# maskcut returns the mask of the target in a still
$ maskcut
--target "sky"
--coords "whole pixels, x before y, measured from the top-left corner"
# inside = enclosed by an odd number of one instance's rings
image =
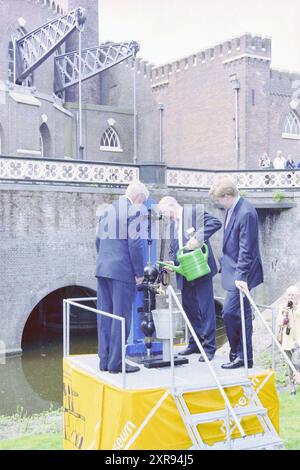
[[[99,0],[100,8],[100,43],[109,40],[116,42],[131,40],[138,41],[141,48],[138,56],[156,65],[167,63],[203,50],[248,32],[253,34],[272,38],[272,68],[300,72],[300,0],[146,0]]]

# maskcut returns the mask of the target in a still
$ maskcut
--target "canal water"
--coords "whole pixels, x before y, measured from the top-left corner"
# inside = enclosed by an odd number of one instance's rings
[[[62,407],[62,364],[63,352],[62,331],[41,331],[39,338],[36,338],[35,342],[23,344],[24,353],[22,357],[8,358],[5,364],[0,365],[0,415],[10,415],[21,411],[29,415]],[[71,354],[85,354],[97,352],[97,343],[96,330],[87,330],[83,332],[72,331],[71,338]]]
[[[63,354],[62,331],[42,329],[34,334],[29,336],[23,344],[23,357],[8,358],[5,364],[0,364],[0,414],[9,416],[18,412],[23,414],[30,415],[62,407],[63,390],[62,385],[62,360]],[[71,354],[95,354],[97,350],[97,337],[95,328],[85,330],[76,330],[71,332]],[[226,339],[222,321],[218,319],[217,342],[220,347]]]

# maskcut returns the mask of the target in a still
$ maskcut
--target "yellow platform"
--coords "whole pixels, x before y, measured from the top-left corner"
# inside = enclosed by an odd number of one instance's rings
[[[141,366],[141,372],[127,375],[126,389],[122,388],[121,374],[111,374],[97,370],[99,362],[97,355],[81,355],[64,358],[64,448],[70,450],[80,449],[85,450],[126,450],[182,450],[192,448],[192,443],[181,418],[170,390],[170,369],[148,369]],[[197,362],[198,356],[194,355],[189,358],[189,364],[176,367],[176,385],[200,388],[200,391],[185,393],[185,399],[191,412],[196,413],[209,412],[224,409],[224,401],[214,383],[206,364]],[[256,368],[250,370],[253,385],[275,428],[279,433],[279,402],[275,384],[275,376],[273,371]],[[226,388],[226,392],[233,406],[245,406],[249,403],[242,387],[229,385],[243,376],[243,368],[229,372],[219,368],[224,358],[216,356],[212,363],[222,382]],[[203,441],[210,445],[225,439],[226,429],[224,419],[219,421],[199,425],[198,429]],[[241,422],[246,434],[255,434],[263,432],[258,418],[254,416],[246,416]],[[232,437],[240,437],[232,420]]]

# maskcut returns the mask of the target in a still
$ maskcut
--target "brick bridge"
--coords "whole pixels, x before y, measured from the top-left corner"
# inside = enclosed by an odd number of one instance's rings
[[[152,199],[157,200],[165,194],[175,195],[181,203],[204,203],[208,210],[223,218],[222,210],[208,200],[207,193],[212,183],[222,175],[231,175],[236,181],[244,196],[250,199],[257,207],[260,221],[261,244],[266,283],[256,291],[256,297],[260,302],[269,303],[276,299],[288,285],[299,280],[300,245],[298,239],[300,220],[298,205],[300,198],[300,171],[259,170],[255,171],[215,171],[166,168],[163,164],[151,163],[137,165],[90,162],[9,157],[0,156],[0,257],[1,261],[0,282],[0,343],[8,354],[20,354],[22,350],[22,335],[27,321],[33,311],[45,297],[60,289],[77,286],[83,289],[95,290],[94,266],[96,261],[94,243],[97,206],[103,202],[109,202],[122,193],[129,182],[139,178],[150,186]],[[216,256],[220,256],[221,232],[214,237],[213,245]],[[221,294],[219,279],[215,279],[215,292]]]

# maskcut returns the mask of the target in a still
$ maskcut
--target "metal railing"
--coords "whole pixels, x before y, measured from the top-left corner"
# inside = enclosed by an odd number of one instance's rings
[[[223,398],[228,412],[232,417],[242,437],[246,436],[245,432],[239,421],[239,420],[231,404],[219,379],[207,356],[207,355],[192,326],[172,286],[170,284],[167,289],[169,305],[170,329],[170,338],[171,360],[171,381],[173,394],[176,388],[175,383],[174,363],[173,350],[173,335],[172,312],[172,298],[175,302],[184,319],[193,338],[205,362],[208,367],[211,374]],[[231,436],[230,431],[229,420],[227,420],[226,425],[227,434],[227,438],[230,442]]]
[[[256,313],[266,328],[272,340],[272,369],[275,370],[275,345],[283,356],[285,360],[294,373],[298,373],[294,365],[282,347],[277,338],[275,334],[275,319],[274,308],[269,305],[260,304],[256,304],[249,293],[241,289],[240,290],[240,297],[241,319],[242,329],[243,349],[245,368],[246,375],[248,376],[248,357],[247,353],[246,330],[245,326],[244,299],[245,295],[254,309]],[[258,307],[271,310],[272,314],[272,328],[270,328],[259,309]],[[215,297],[215,299],[224,301],[226,299],[223,297]]]
[[[231,404],[217,375],[208,359],[206,354],[181,304],[178,299],[172,286],[168,286],[170,339],[170,360],[171,388],[174,393],[175,387],[175,370],[173,348],[173,326],[172,303],[172,298],[173,298],[183,317],[205,361],[226,404],[226,408],[235,422],[238,429],[243,437],[246,435]],[[97,297],[93,297],[89,298],[85,298],[63,299],[63,354],[64,358],[70,357],[70,313],[71,305],[94,313],[115,319],[121,322],[122,371],[122,387],[126,390],[126,376],[125,353],[126,349],[125,340],[125,319],[121,317],[90,307],[81,304],[80,302],[95,301]],[[230,440],[230,431],[229,420],[226,421],[227,438]]]
[[[122,373],[122,387],[126,389],[126,375],[125,352],[125,318],[90,307],[83,305],[80,302],[94,301],[98,299],[96,297],[84,298],[64,299],[63,302],[63,354],[64,358],[70,357],[70,309],[72,305],[79,308],[85,310],[95,313],[95,314],[105,316],[117,320],[121,322],[121,341]]]
[[[245,316],[244,307],[243,296],[246,296],[271,337],[272,341],[272,369],[275,370],[275,345],[283,356],[285,360],[294,373],[298,373],[294,365],[288,356],[279,342],[275,334],[275,319],[274,308],[270,305],[256,304],[249,293],[244,291],[240,290],[241,321],[242,323],[243,350],[246,373],[248,376],[248,367],[247,344],[246,339]],[[272,327],[271,329],[261,313],[259,307],[267,310],[271,310],[272,314]],[[215,297],[215,299],[224,301],[226,299],[223,297]]]
[[[276,336],[265,320],[258,307],[255,303],[250,294],[246,291],[240,289],[240,298],[241,312],[242,328],[244,328],[243,337],[243,342],[244,360],[246,372],[248,376],[248,366],[247,351],[246,336],[245,325],[244,304],[243,297],[246,296],[256,313],[259,317],[263,324],[266,328],[272,339],[273,343],[278,349],[283,356],[286,362],[291,369],[296,375],[297,371],[294,365],[279,342]],[[246,362],[245,360],[246,357]]]
[[[271,312],[271,317],[272,329],[273,335],[275,335],[276,323],[276,319],[274,309],[272,306],[273,305],[259,304],[257,302],[256,306],[265,310],[270,310]],[[275,343],[273,337],[271,339],[272,341],[271,346],[272,350],[271,354],[272,368],[274,371],[276,367],[275,360]],[[214,296],[214,299],[217,300],[224,301],[226,297],[218,296]]]

